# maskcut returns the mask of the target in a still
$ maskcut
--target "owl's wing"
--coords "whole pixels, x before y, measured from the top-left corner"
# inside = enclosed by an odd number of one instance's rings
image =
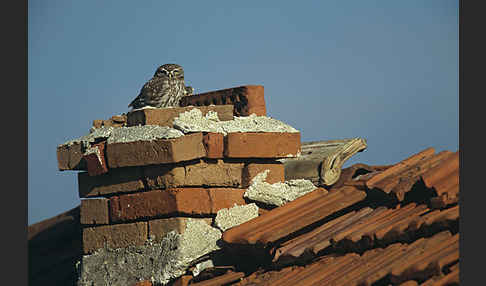
[[[138,95],[128,106],[128,107],[132,107],[135,109],[140,108],[146,106],[146,104],[145,99],[150,91],[147,87],[148,82],[144,84]]]
[[[160,101],[162,96],[168,88],[167,84],[162,80],[154,78],[145,83],[141,90],[139,94],[127,107],[132,107],[135,109],[147,106],[157,106]]]

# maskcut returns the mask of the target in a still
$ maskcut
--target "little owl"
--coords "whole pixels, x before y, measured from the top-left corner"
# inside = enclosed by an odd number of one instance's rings
[[[179,107],[179,102],[182,97],[192,95],[194,90],[191,86],[185,86],[183,69],[180,65],[174,64],[164,64],[157,69],[153,77],[147,82],[143,86],[139,94],[128,106],[136,109],[146,107],[154,107],[158,108],[165,107]]]

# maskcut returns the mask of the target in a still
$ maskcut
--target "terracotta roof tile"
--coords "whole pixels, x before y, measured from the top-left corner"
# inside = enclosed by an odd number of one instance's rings
[[[459,263],[455,263],[452,267],[449,268],[450,272],[447,274],[442,274],[428,279],[422,283],[421,282],[420,286],[438,286],[455,285],[459,284]],[[400,286],[418,286],[419,284],[414,280],[409,280],[400,284],[398,285]]]
[[[265,244],[273,242],[305,227],[351,205],[363,200],[366,196],[365,192],[361,191],[354,187],[346,186],[338,190],[332,191],[328,193],[321,191],[324,189],[318,189],[303,196],[281,207],[276,208],[258,217],[231,229],[223,233],[223,241],[230,243],[255,244],[256,243]]]
[[[351,285],[357,285],[358,283],[364,285],[369,285],[381,279],[387,275],[389,271],[388,265],[400,258],[405,250],[406,252],[406,245],[394,244],[384,249],[367,251],[369,252],[363,254],[361,264],[351,273],[345,276],[342,276],[334,282],[338,285],[344,285],[344,283]],[[366,255],[369,253],[373,255]],[[377,251],[374,254],[373,251]]]
[[[459,262],[458,262],[454,264],[453,263],[450,267],[449,265],[449,271],[452,271],[450,272],[457,270],[459,270],[460,266]]]
[[[374,249],[366,252],[361,256],[355,253],[347,254],[343,256],[332,257],[324,257],[315,262],[304,267],[297,267],[282,275],[273,275],[271,279],[267,280],[265,285],[291,286],[296,285],[369,285],[383,278],[389,274],[394,264],[399,264],[406,258],[412,246],[398,243],[389,246],[384,249],[380,248]],[[248,277],[243,279],[238,285],[256,285],[251,283],[252,278]],[[432,245],[438,239],[426,239],[431,241],[426,246]]]
[[[442,208],[449,204],[452,204],[458,202],[459,192],[459,150],[447,158],[439,165],[425,172],[421,177],[424,183],[428,188],[432,188],[437,193],[437,197],[431,198],[431,206],[434,208]]]
[[[410,209],[406,209],[406,207],[396,210],[388,219],[388,220],[373,230],[376,239],[383,239],[386,235],[392,231],[403,232],[407,228],[409,223],[420,215],[428,211],[428,208],[424,205],[415,206],[414,202],[406,206],[411,206]]]
[[[195,283],[191,283],[190,285],[199,286],[215,286],[224,285],[231,282],[234,282],[244,277],[246,275],[242,272],[238,272],[228,271],[228,272],[224,274],[211,279]]]
[[[336,258],[332,257],[321,259],[318,261],[305,267],[296,268],[286,274],[280,277],[276,277],[270,281],[269,285],[283,286],[284,285],[312,285],[312,282],[308,279],[315,279],[319,277],[319,273],[326,271],[329,273],[333,273],[342,267],[342,265],[348,264],[360,256],[356,254],[348,254],[348,255]]]
[[[454,285],[459,284],[459,269],[456,269],[446,275],[437,277],[434,277],[430,279],[419,285],[422,286],[439,286]]]
[[[411,166],[406,169],[395,179],[395,183],[392,187],[390,191],[396,197],[398,201],[404,201],[405,193],[411,190],[414,184],[420,179],[420,175],[424,173],[429,169],[441,163],[444,159],[449,157],[452,153],[449,151],[445,151],[435,154],[420,161],[416,164]]]
[[[458,220],[459,216],[459,205],[443,210],[434,210],[434,211],[422,216],[423,223],[426,225],[430,225],[434,223],[447,221],[448,220]]]
[[[391,167],[393,165],[372,166],[366,164],[358,163],[342,170],[338,181],[329,188],[330,190],[339,188],[345,185],[353,185],[359,187],[364,187],[366,180],[363,181],[364,175],[377,172],[381,172]]]
[[[296,269],[302,269],[305,267],[297,266],[290,266],[292,267],[287,267],[277,271],[267,271],[261,270],[257,271],[246,277],[240,281],[230,285],[234,286],[255,286],[257,285],[268,286],[272,285],[272,281],[293,271]]]
[[[440,224],[458,220],[459,215],[458,206],[444,210],[438,210],[427,213],[429,210],[426,205],[417,205],[413,202],[401,208],[393,209],[388,209],[384,207],[379,207],[374,210],[368,207],[363,208],[358,211],[353,211],[341,216],[318,227],[309,232],[284,242],[275,249],[273,260],[274,262],[285,263],[307,255],[315,256],[320,251],[332,245],[337,245],[344,240],[348,241],[348,245],[357,244],[364,239],[367,244],[367,248],[372,247],[374,241],[378,240],[397,241],[402,236],[408,233],[417,231],[422,226],[429,226],[435,223]]]
[[[375,188],[393,196],[399,201],[403,201],[405,197],[405,193],[411,190],[414,185],[427,170],[436,166],[450,156],[451,152],[447,151],[444,151],[437,154],[430,154],[430,151],[426,152],[425,151],[415,155],[414,160],[407,159],[381,173],[376,175],[366,182],[367,187],[371,189]],[[425,154],[422,156],[416,156],[420,154]]]
[[[75,284],[77,278],[75,270],[73,266],[80,258],[82,254],[82,248],[80,218],[80,207],[78,206],[70,210],[56,216],[28,226],[28,269],[29,285],[71,285]]]
[[[368,180],[366,184],[369,189],[373,189],[378,183],[385,179],[401,172],[408,167],[415,164],[421,160],[430,156],[434,154],[435,150],[432,148],[428,148],[417,154],[413,155],[406,159],[378,174],[369,180]]]
[[[438,197],[431,201],[433,207],[443,207],[449,204],[457,202],[457,195],[459,191],[458,164],[458,152],[444,151],[434,154],[434,148],[428,148],[390,167],[380,166],[383,171],[373,171],[362,175],[349,178],[343,176],[341,184],[346,185],[354,185],[359,187],[364,185],[367,190],[378,190],[386,194],[388,194],[398,202],[404,201],[406,193],[412,191],[414,186],[420,181],[423,180],[425,188],[434,189]],[[423,198],[426,196],[424,192]]]
[[[29,243],[33,243],[37,244],[39,240],[39,242],[46,241],[50,241],[56,239],[60,236],[66,235],[71,237],[73,229],[78,229],[80,217],[80,206],[77,207],[53,217],[39,222],[31,225],[28,228],[28,237]]]
[[[414,280],[411,280],[407,281],[403,283],[402,283],[398,286],[418,286],[419,284]]]
[[[439,274],[442,267],[446,264],[453,262],[459,258],[459,234],[453,235],[453,237],[448,231],[436,234],[431,238],[418,240],[411,244],[404,259],[391,267],[391,281],[395,283],[399,283],[410,279],[419,278],[424,275],[430,276]]]
[[[307,251],[309,251],[313,254],[315,254],[321,250],[331,245],[330,237],[335,231],[343,228],[359,218],[360,214],[356,215],[356,211],[353,211],[329,222],[317,228],[312,231],[285,242],[275,251],[274,258],[273,260],[276,261],[282,257],[284,259],[288,259],[297,258]],[[362,212],[370,210],[370,208],[367,208]]]
[[[192,275],[182,275],[182,276],[175,280],[170,286],[188,286],[193,277]]]
[[[426,186],[430,188],[435,187],[439,183],[446,177],[453,173],[459,169],[459,150],[452,155],[446,159],[443,163],[436,167],[423,174],[422,178]]]

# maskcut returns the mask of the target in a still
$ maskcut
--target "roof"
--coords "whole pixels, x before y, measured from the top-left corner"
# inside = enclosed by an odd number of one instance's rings
[[[360,163],[343,169],[339,180],[332,186],[326,189],[320,188],[282,206],[261,212],[260,216],[223,232],[224,250],[232,257],[226,260],[226,266],[207,269],[195,278],[183,276],[172,285],[238,285],[371,285],[375,283],[386,285],[447,285],[459,282],[459,152],[443,151],[438,153],[432,148],[428,148],[393,165],[381,166],[372,166]],[[79,207],[66,213],[36,224],[29,227],[29,278],[33,275],[48,277],[49,273],[41,274],[42,270],[62,264],[59,251],[47,253],[39,246],[48,241],[41,236],[50,237],[49,244],[77,245],[79,226],[75,218],[79,213]],[[51,264],[37,264],[30,259],[42,255],[51,257]],[[72,250],[63,261],[72,260],[82,253],[71,246]]]
[[[390,283],[382,285],[444,285],[458,281],[459,265],[459,152],[442,151],[436,154],[434,148],[428,148],[393,165],[387,166],[371,166],[364,164],[356,164],[343,170],[340,180],[325,192],[319,189],[303,196],[287,204],[264,213],[258,217],[224,232],[223,240],[242,264],[247,263],[244,275],[236,270],[192,285],[222,285],[222,281],[228,285],[371,285],[375,283]],[[252,268],[251,264],[256,262],[261,265]]]

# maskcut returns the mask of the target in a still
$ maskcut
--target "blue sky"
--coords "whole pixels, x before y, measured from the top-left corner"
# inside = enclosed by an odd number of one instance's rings
[[[193,86],[197,93],[249,84],[264,84],[267,115],[300,129],[303,141],[341,139],[361,136],[368,141],[368,149],[347,161],[345,167],[358,162],[378,165],[395,163],[428,147],[454,151],[459,149],[458,103],[458,0],[405,0],[265,1],[74,1],[30,0],[28,11],[28,225],[51,217],[79,205],[76,172],[57,170],[56,146],[62,142],[87,134],[94,119],[104,119],[128,111],[127,106],[160,64],[177,63],[184,67],[187,84]]]

